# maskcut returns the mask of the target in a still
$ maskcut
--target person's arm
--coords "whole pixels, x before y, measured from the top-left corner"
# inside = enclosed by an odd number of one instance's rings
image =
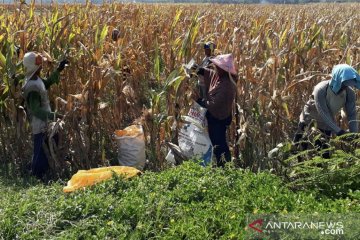
[[[53,112],[51,112],[41,109],[41,98],[40,93],[32,91],[34,92],[30,92],[28,98],[29,107],[31,111],[32,114],[43,121],[47,121],[49,119],[55,119],[55,115],[57,115]]]
[[[46,89],[48,89],[51,85],[55,83],[58,84],[59,82],[60,76],[60,72],[64,70],[65,66],[68,66],[66,65],[70,63],[69,62],[67,59],[61,60],[56,70],[48,77],[46,81],[43,81],[45,85]]]
[[[327,88],[328,84],[323,84],[315,87],[313,95],[314,95],[315,105],[318,112],[324,122],[338,135],[344,131],[338,126],[337,125],[332,116],[326,102],[326,98]]]
[[[198,75],[204,76],[205,72],[205,68],[204,67],[200,67],[198,71],[197,72]]]
[[[59,82],[60,76],[60,72],[57,68],[47,79],[43,81],[45,85],[46,89],[48,89],[51,85],[56,84],[60,83]]]
[[[357,133],[358,131],[358,127],[356,109],[356,95],[354,91],[352,89],[348,88],[347,87],[346,102],[345,106],[345,110],[347,117],[348,123],[350,132]]]
[[[197,74],[203,77],[204,82],[206,89],[209,89],[210,84],[211,80],[212,77],[215,72],[213,72],[215,71],[208,68],[205,68],[201,67],[197,72]]]

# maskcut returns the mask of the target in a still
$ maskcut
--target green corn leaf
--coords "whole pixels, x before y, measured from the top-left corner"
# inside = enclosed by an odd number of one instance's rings
[[[156,43],[156,47],[154,61],[154,73],[157,80],[160,81],[160,61],[159,50],[157,45]]]
[[[0,62],[2,67],[6,66],[6,59],[4,55],[0,52]]]
[[[31,1],[30,5],[29,14],[29,19],[32,19],[34,15],[35,1],[36,0],[32,1]]]
[[[351,51],[347,51],[346,58],[346,63],[350,65],[352,65],[351,62]]]
[[[115,65],[115,69],[118,70],[120,69],[121,64],[122,60],[120,52],[117,57],[116,64]]]
[[[198,12],[193,18],[192,22],[191,33],[190,32],[191,36],[191,44],[193,44],[196,37],[198,33],[200,25],[199,16],[198,18],[199,14]]]
[[[174,18],[171,28],[174,29],[178,22],[182,13],[182,10],[180,9],[178,9]]]
[[[99,43],[101,44],[105,39],[108,33],[108,27],[109,26],[105,25],[102,30],[100,36],[100,38]]]
[[[75,34],[74,33],[70,33],[68,38],[68,42],[71,42],[72,40],[75,36]]]
[[[269,35],[267,35],[266,38],[267,47],[271,50],[272,48],[272,43],[270,37],[269,39]]]
[[[172,87],[175,86],[177,81],[181,78],[182,78],[182,76],[178,76],[174,78],[169,81],[167,85],[168,87]]]
[[[179,76],[173,79],[170,84],[173,85],[174,88],[177,94],[180,85],[185,78],[185,76],[183,75],[181,76]]]
[[[6,85],[4,89],[2,94],[4,94],[8,93],[10,88],[9,89],[9,84],[6,84]]]
[[[176,69],[172,71],[167,78],[165,82],[166,82],[165,85],[165,87],[170,87],[171,85],[172,80],[177,76],[178,76],[179,71],[177,70],[179,69]]]
[[[99,28],[97,25],[96,29],[95,38],[95,45],[98,45],[99,39]]]
[[[285,111],[288,118],[290,117],[290,113],[289,112],[287,103],[283,102],[285,103],[282,103],[282,105]]]
[[[52,20],[52,24],[55,24],[57,22],[58,18],[58,11],[56,11],[53,13]]]
[[[194,43],[196,37],[197,37],[200,26],[199,22],[197,22],[193,29],[191,37],[191,43]]]
[[[321,26],[312,37],[309,44],[308,49],[311,49],[314,42],[317,38],[321,32],[322,28]]]
[[[47,21],[46,17],[44,15],[43,19],[43,23],[45,26],[45,33],[50,36],[51,32],[51,30]]]
[[[181,37],[178,37],[178,38],[174,40],[173,45],[174,48],[177,48],[181,43]]]
[[[281,35],[279,45],[280,49],[282,47],[287,36],[289,29],[290,28],[286,28]]]
[[[154,112],[156,108],[157,110],[160,102],[161,97],[164,93],[164,91],[163,91],[159,93],[154,93],[154,96],[153,94],[151,103],[152,111]]]

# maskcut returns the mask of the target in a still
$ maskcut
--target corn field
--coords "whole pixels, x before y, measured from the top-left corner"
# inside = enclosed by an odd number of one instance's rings
[[[187,78],[181,66],[192,58],[200,62],[203,57],[203,43],[212,39],[217,45],[217,54],[233,52],[238,72],[236,102],[233,121],[228,132],[231,150],[238,166],[254,170],[272,167],[272,160],[267,158],[267,152],[281,142],[289,141],[297,127],[298,116],[314,85],[318,82],[329,78],[333,64],[346,63],[360,70],[360,4],[260,5],[204,5],[146,4],[62,5],[53,4],[43,7],[37,6],[33,0],[30,5],[0,5],[0,163],[14,170],[22,171],[31,160],[32,148],[31,131],[22,106],[21,83],[16,83],[11,76],[24,73],[20,62],[27,51],[37,51],[46,55],[49,61],[42,69],[43,76],[50,74],[60,60],[66,58],[71,62],[61,76],[60,84],[52,87],[49,94],[53,110],[66,114],[63,124],[56,125],[63,133],[56,163],[60,169],[67,169],[71,172],[79,169],[116,164],[116,145],[113,139],[113,132],[135,122],[143,125],[146,137],[148,168],[152,170],[160,170],[166,167],[164,158],[167,152],[164,141],[173,141],[177,137],[172,127],[180,115],[185,115],[191,104],[191,93],[195,83]],[[113,29],[118,29],[120,33],[116,42],[111,37]],[[19,52],[14,51],[16,45],[20,48]]]

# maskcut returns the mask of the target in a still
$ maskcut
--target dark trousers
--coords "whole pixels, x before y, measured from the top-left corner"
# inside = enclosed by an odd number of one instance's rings
[[[33,143],[34,147],[33,154],[31,170],[32,168],[32,174],[36,176],[38,178],[42,178],[49,167],[48,160],[45,153],[43,146],[43,142],[44,143],[46,138],[46,134],[45,133],[41,133],[33,135]]]
[[[320,139],[318,139],[315,141],[315,145],[316,147],[319,151],[325,149],[329,148],[331,146],[328,143],[328,141],[331,135],[331,131],[327,130],[325,130],[319,129],[325,137],[325,142]],[[328,159],[330,158],[330,153],[329,151],[325,151],[322,155],[323,158]]]
[[[323,135],[325,138],[325,142],[320,139],[316,139],[315,142],[315,146],[318,151],[329,148],[329,146],[328,141],[331,135],[331,131],[327,130],[319,129],[319,130]],[[300,124],[298,130],[295,135],[294,139],[294,143],[297,143],[302,139],[304,130],[306,125]],[[307,150],[309,146],[308,147],[308,142],[301,142],[301,146],[302,150]],[[330,153],[329,151],[325,151],[322,155],[323,158],[328,159],[330,158]]]
[[[215,118],[214,118],[208,111],[206,115],[208,122],[208,126],[209,136],[213,146],[216,159],[217,163],[217,166],[222,167],[224,167],[226,162],[230,162],[231,160],[231,155],[226,138],[226,132],[227,126],[231,124],[232,117],[231,115],[227,118],[223,120],[219,120]]]

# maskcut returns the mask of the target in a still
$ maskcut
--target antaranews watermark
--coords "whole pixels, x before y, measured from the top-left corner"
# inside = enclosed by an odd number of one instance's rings
[[[299,240],[304,239],[338,239],[355,240],[360,239],[360,213],[336,214],[329,214],[331,213],[323,214],[318,213],[316,214],[249,214],[247,215],[246,239],[295,239]]]

